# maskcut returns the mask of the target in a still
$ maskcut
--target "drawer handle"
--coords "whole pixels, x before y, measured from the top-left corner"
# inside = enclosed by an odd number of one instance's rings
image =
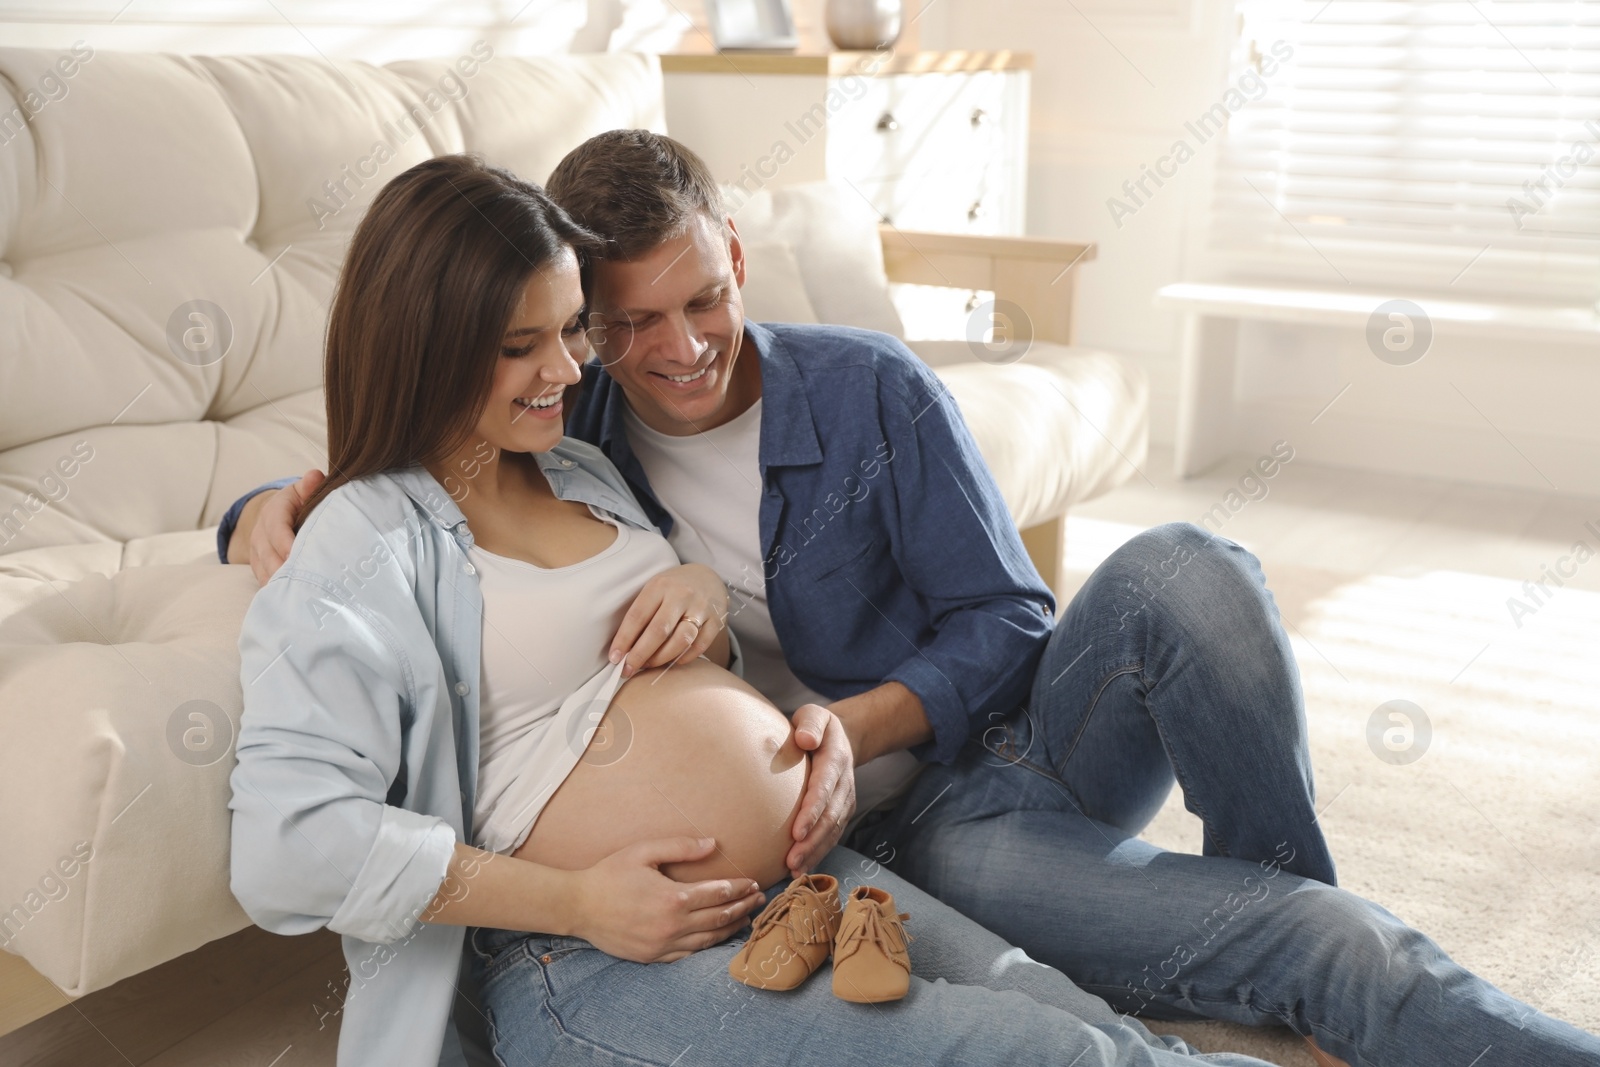
[[[986,111],[981,106],[973,109],[970,119],[970,123],[973,128],[978,128],[989,122],[990,117]]]
[[[984,208],[982,200],[980,199],[974,201],[968,211],[967,215],[969,222],[976,222],[984,213]]]
[[[876,123],[876,129],[880,132],[893,132],[899,129],[899,123],[892,113],[886,110]]]

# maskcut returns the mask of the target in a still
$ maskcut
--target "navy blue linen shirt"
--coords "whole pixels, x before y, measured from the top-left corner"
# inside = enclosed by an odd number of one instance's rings
[[[747,323],[743,358],[759,358],[763,383],[759,460],[763,482],[759,527],[767,600],[777,638],[789,667],[806,686],[835,701],[892,681],[900,682],[920,698],[935,737],[909,750],[918,760],[951,762],[967,737],[1025,701],[1052,625],[1055,601],[1028,556],[991,474],[948,391],[938,377],[901,342],[885,334],[839,326]],[[595,444],[620,471],[651,520],[667,535],[674,522],[655,496],[625,434],[623,389],[593,361],[584,368],[585,386],[568,418],[567,435]],[[219,555],[225,559],[226,545],[245,497],[230,509],[219,530]],[[731,593],[737,607],[742,582]]]

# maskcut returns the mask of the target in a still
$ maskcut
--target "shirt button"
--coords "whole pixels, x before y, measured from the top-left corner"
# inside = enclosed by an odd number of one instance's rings
[[[474,575],[476,572],[474,565],[469,562],[463,566],[464,572],[469,575]]]
[[[455,692],[460,696],[464,696],[468,694],[470,687],[465,681],[458,681],[454,687]]]
[[[572,468],[574,465],[574,461],[566,459],[561,461],[563,468]]]

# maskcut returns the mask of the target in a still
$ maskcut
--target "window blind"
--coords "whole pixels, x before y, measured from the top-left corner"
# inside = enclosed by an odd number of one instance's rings
[[[1214,260],[1230,276],[1320,278],[1332,284],[1399,283],[1589,302],[1600,294],[1600,1],[1430,0],[1244,0],[1235,75],[1255,67],[1268,88],[1259,98],[1232,115],[1217,165],[1208,241]],[[1289,62],[1273,65],[1274,45],[1294,50]]]

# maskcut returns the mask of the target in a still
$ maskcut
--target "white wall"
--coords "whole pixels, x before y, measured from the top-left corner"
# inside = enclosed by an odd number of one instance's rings
[[[1133,216],[1114,221],[1105,203],[1185,132],[1183,125],[1217,101],[1225,86],[1237,29],[1233,0],[909,0],[928,4],[919,22],[924,48],[1026,48],[1035,52],[1028,231],[1036,235],[1097,241],[1100,254],[1080,278],[1080,341],[1125,353],[1146,368],[1153,385],[1153,440],[1168,444],[1174,437],[1179,316],[1152,308],[1152,294],[1165,283],[1206,277],[1200,245],[1217,143],[1208,143]],[[1594,346],[1555,346],[1531,336],[1521,341],[1441,337],[1421,363],[1402,369],[1381,364],[1365,349],[1360,332],[1307,328],[1277,338],[1281,349],[1267,381],[1241,381],[1245,423],[1239,434],[1240,451],[1257,450],[1277,437],[1291,435],[1300,454],[1317,462],[1490,483],[1600,495],[1600,360]],[[1347,383],[1352,388],[1313,426],[1310,418]]]
[[[691,29],[690,20],[702,17],[698,0],[453,0],[73,0],[0,0],[0,43],[20,47],[62,47],[81,38],[94,48],[205,53],[273,52],[379,61],[453,53],[484,37],[505,54],[543,54],[614,49],[671,50]]]
[[[617,50],[650,51],[707,50],[711,47],[702,0],[303,0],[0,0],[0,45],[11,47],[63,47],[81,38],[96,48],[206,53],[235,52],[314,54],[377,61],[451,53],[482,37],[508,55]],[[826,48],[823,12],[827,0],[790,0],[802,50]],[[911,27],[903,40],[915,43],[917,27]]]
[[[1232,22],[1217,0],[1084,0],[1071,6],[1055,0],[1014,0],[1001,4],[969,0],[935,0],[919,19],[926,48],[1028,48],[1037,55],[1032,91],[1028,230],[1035,235],[1096,241],[1099,257],[1079,274],[1079,342],[1109,348],[1136,358],[1151,376],[1154,394],[1153,434],[1156,441],[1170,442],[1175,418],[1177,319],[1152,310],[1151,294],[1161,285],[1184,276],[1185,226],[1204,201],[1210,177],[1208,154],[1199,155],[1119,228],[1111,219],[1104,202],[1168,148],[1203,100],[1209,105],[1223,81]]]

